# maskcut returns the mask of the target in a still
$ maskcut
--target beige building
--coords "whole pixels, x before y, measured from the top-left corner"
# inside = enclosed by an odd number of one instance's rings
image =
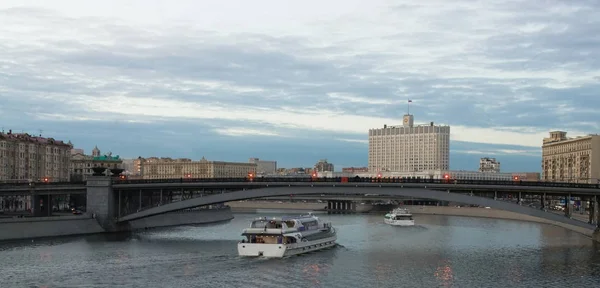
[[[591,135],[572,138],[567,138],[567,132],[561,131],[552,131],[549,138],[543,138],[542,155],[542,180],[546,181],[588,183],[596,183],[600,182],[600,135]]]
[[[92,168],[97,167],[104,167],[110,169],[121,168],[122,164],[122,161],[119,156],[113,156],[110,152],[106,155],[101,155],[101,151],[96,147],[92,150],[92,155],[85,155],[84,150],[80,149],[74,149],[71,151],[70,174],[71,180],[78,181],[85,181],[87,177],[93,174]]]
[[[241,178],[246,177],[250,174],[256,175],[257,164],[253,163],[221,162],[223,161],[207,161],[204,157],[198,161],[193,161],[190,159],[178,159],[150,157],[152,158],[141,158],[140,161],[141,174],[143,179],[159,179],[194,178]]]
[[[432,121],[427,125],[414,125],[414,120],[413,115],[408,114],[403,117],[403,126],[389,126],[385,125],[381,128],[369,130],[369,147],[368,170],[375,173],[380,172],[417,172],[433,170],[449,170],[450,126],[435,126]]]
[[[34,136],[24,133],[13,133],[10,130],[8,133],[0,132],[0,181],[39,181],[45,178],[52,182],[69,181],[69,176],[70,151],[73,147],[72,144],[50,138]]]

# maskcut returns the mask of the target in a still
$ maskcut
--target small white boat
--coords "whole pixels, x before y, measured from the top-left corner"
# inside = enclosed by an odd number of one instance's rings
[[[395,226],[413,226],[415,225],[414,220],[412,216],[412,214],[408,209],[402,208],[395,208],[395,209],[385,215],[384,222],[384,223]]]
[[[238,244],[238,253],[240,256],[263,257],[272,257],[279,258],[311,252],[335,246],[337,238],[336,232],[330,223],[322,223],[319,218],[310,214],[293,217],[269,218],[263,217],[255,219],[252,223],[250,228],[244,229],[242,235],[246,237]]]

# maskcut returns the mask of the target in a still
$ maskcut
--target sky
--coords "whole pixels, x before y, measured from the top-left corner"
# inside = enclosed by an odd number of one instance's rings
[[[277,161],[280,167],[310,167],[320,159],[326,159],[337,167],[367,166],[368,129],[399,124],[408,104],[416,122],[451,125],[451,170],[477,170],[479,157],[497,157],[506,172],[540,171],[542,138],[553,130],[567,131],[570,137],[599,132],[600,84],[600,5],[597,1],[436,0],[420,1],[346,0],[312,1],[222,0],[218,1],[156,0],[55,0],[51,1],[1,0],[0,5],[0,125],[5,129],[67,140],[88,153],[97,145],[101,150],[126,158],[158,156],[245,162],[251,157]]]

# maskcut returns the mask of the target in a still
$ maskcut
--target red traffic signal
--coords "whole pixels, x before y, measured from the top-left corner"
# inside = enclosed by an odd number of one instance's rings
[[[312,173],[312,177],[317,177],[317,173]]]
[[[248,177],[250,178],[254,177],[254,174],[252,173],[248,173]]]
[[[516,181],[520,180],[519,179],[519,177],[517,176],[513,176],[513,180]]]
[[[449,177],[449,174],[445,174],[444,177],[444,179],[449,179],[450,175]]]
[[[125,175],[121,175],[118,177],[122,180],[125,180],[126,178],[126,176]]]
[[[44,183],[45,181],[46,183],[49,182],[49,178],[46,177],[42,179]]]
[[[377,177],[380,178],[382,177],[382,174],[380,173],[378,173]]]

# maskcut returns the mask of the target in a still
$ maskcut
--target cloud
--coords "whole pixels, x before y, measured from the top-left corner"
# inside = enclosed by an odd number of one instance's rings
[[[514,155],[529,156],[536,157],[534,156],[541,157],[541,152],[537,150],[522,150],[502,149],[498,149],[496,150],[488,150],[484,151],[478,150],[454,150],[451,152],[456,153],[464,154],[481,155],[482,157],[486,157],[500,155]]]
[[[215,129],[215,132],[222,135],[233,136],[278,136],[278,134],[269,131],[261,130],[250,129],[236,128],[226,128],[224,129]]]
[[[568,131],[573,136],[597,132],[600,80],[599,33],[600,8],[591,1],[554,1],[550,3],[511,0],[483,1],[424,1],[340,1],[289,3],[274,1],[222,1],[206,4],[189,1],[130,1],[119,9],[112,9],[121,2],[113,0],[95,4],[81,1],[56,0],[51,2],[5,0],[0,3],[0,102],[0,116],[17,130],[33,128],[49,131],[48,125],[82,122],[90,129],[111,123],[140,122],[151,127],[181,123],[204,126],[207,139],[264,137],[272,140],[292,136],[299,143],[335,141],[365,143],[368,129],[397,124],[407,109],[407,99],[413,99],[410,109],[419,124],[432,122],[451,125],[453,143],[478,143],[475,147],[454,150],[490,153],[529,155],[533,158],[547,132],[556,129]],[[492,145],[517,146],[509,149]],[[318,12],[309,7],[319,4]]]

